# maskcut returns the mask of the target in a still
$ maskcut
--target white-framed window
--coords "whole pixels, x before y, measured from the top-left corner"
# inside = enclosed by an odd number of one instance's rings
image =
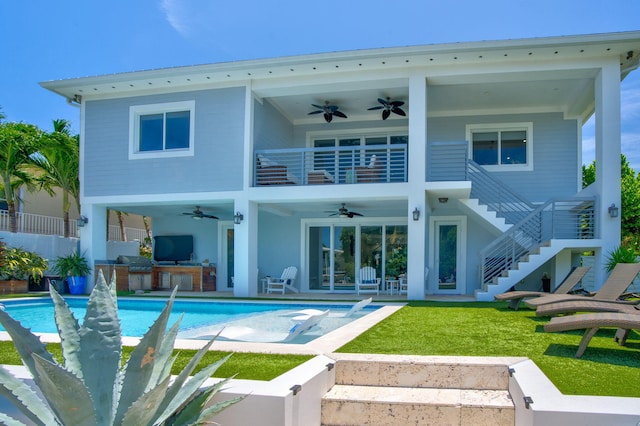
[[[185,101],[168,103],[130,106],[129,159],[187,156],[192,156],[194,151],[194,129],[195,101]]]
[[[533,170],[533,125],[530,121],[526,123],[472,124],[466,126],[466,136],[469,143],[469,152],[472,159],[490,171],[524,171]]]

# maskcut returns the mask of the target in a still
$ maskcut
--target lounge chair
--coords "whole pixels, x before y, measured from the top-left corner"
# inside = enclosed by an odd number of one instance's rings
[[[594,300],[571,300],[567,301],[556,302],[538,306],[536,310],[536,316],[554,316],[564,314],[570,314],[580,312],[608,312],[635,313],[640,314],[640,305],[638,301],[632,302],[614,302]]]
[[[359,276],[356,281],[356,286],[357,294],[364,293],[372,293],[379,294],[381,279],[376,276],[376,271],[374,267],[366,266],[361,268]]]
[[[631,284],[640,271],[640,263],[618,263],[614,268],[609,277],[598,291],[592,296],[565,294],[551,294],[525,301],[526,305],[535,309],[539,306],[550,303],[574,300],[593,300],[613,302],[617,301]]]
[[[552,318],[550,322],[543,327],[546,332],[554,332],[585,329],[584,333],[576,353],[576,358],[580,358],[585,351],[591,339],[601,327],[614,327],[618,329],[614,339],[620,345],[624,345],[631,329],[640,330],[640,315],[633,313],[605,312],[601,312]]]
[[[280,278],[276,278],[268,277],[266,284],[266,294],[276,293],[280,293],[285,294],[285,291],[288,290],[295,293],[299,292],[297,288],[293,285],[297,272],[297,268],[294,266],[289,266],[283,270],[283,272]]]
[[[557,287],[550,293],[538,291],[512,291],[495,295],[495,300],[510,300],[509,307],[517,311],[521,303],[524,298],[532,298],[546,296],[550,294],[566,294],[574,288],[582,279],[591,268],[587,266],[585,267],[577,267],[572,270],[558,287]]]
[[[286,332],[274,332],[243,326],[227,326],[220,329],[220,327],[214,328],[208,328],[199,333],[195,334],[192,332],[181,338],[200,339],[210,339],[217,335],[217,340],[223,341],[227,340],[262,343],[284,343],[289,342],[318,324],[324,318],[329,314],[329,309],[317,315],[309,316],[305,321],[296,323]]]
[[[350,310],[345,313],[329,313],[328,317],[339,318],[344,318],[351,317],[355,313],[361,310],[371,302],[373,298],[369,298],[360,301],[353,305]],[[290,317],[295,321],[303,321],[313,315],[320,315],[323,311],[316,309],[304,309],[285,314],[283,315]]]

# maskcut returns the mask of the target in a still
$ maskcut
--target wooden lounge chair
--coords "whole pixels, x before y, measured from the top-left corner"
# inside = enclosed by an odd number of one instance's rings
[[[550,294],[545,296],[527,300],[525,301],[526,305],[537,310],[537,307],[545,304],[563,301],[578,300],[593,300],[613,302],[617,301],[630,285],[633,281],[640,271],[640,263],[618,263],[614,268],[609,277],[598,291],[592,296],[564,294]]]
[[[640,305],[638,301],[632,302],[615,302],[592,300],[576,300],[556,302],[539,306],[536,310],[536,316],[554,316],[564,314],[570,314],[580,312],[608,312],[635,313],[640,314]]]
[[[566,294],[574,288],[582,279],[591,268],[587,266],[585,267],[577,267],[572,270],[558,287],[556,287],[552,293],[537,291],[511,291],[495,295],[495,300],[510,300],[509,307],[517,311],[523,299],[528,298],[532,298],[546,296],[550,294]]]
[[[640,330],[640,315],[633,313],[605,312],[601,312],[552,318],[550,322],[543,327],[546,332],[553,332],[586,329],[576,353],[576,358],[580,358],[585,351],[591,339],[601,327],[614,327],[618,329],[614,339],[621,345],[625,344],[629,331],[632,329]]]

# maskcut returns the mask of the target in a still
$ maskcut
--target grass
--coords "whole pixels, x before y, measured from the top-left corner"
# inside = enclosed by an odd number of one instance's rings
[[[531,358],[563,394],[640,397],[640,335],[633,330],[624,348],[613,341],[614,329],[603,329],[594,337],[582,358],[576,359],[575,354],[583,332],[545,333],[542,327],[550,318],[535,317],[535,311],[527,309],[516,311],[508,309],[506,302],[484,303],[459,303],[413,302],[339,349],[338,352],[394,354],[482,356],[519,356]]]
[[[215,373],[215,377],[226,378],[236,374],[236,379],[260,380],[269,381],[294,368],[313,357],[308,355],[290,355],[286,356],[275,354],[234,353],[229,360],[222,365]],[[21,365],[21,360],[11,341],[0,341],[0,364]],[[177,350],[173,352],[178,356],[172,368],[172,374],[178,375],[197,351],[193,350]],[[207,365],[212,364],[228,354],[228,352],[210,351],[203,358],[196,371]],[[62,359],[60,344],[50,343],[46,347],[60,363]],[[127,360],[133,348],[125,346],[123,350],[123,361]]]

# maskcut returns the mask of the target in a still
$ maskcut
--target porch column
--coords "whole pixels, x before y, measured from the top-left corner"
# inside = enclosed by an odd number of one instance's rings
[[[84,227],[79,229],[80,247],[80,254],[84,254],[88,261],[92,269],[91,275],[86,278],[86,292],[90,293],[94,286],[96,277],[95,272],[93,267],[95,260],[107,260],[107,211],[106,207],[89,204],[83,204],[82,213],[88,220]],[[109,282],[110,277],[104,277]]]
[[[609,217],[608,208],[613,204],[621,210],[620,159],[621,152],[620,69],[618,60],[613,60],[602,68],[595,81],[595,120],[596,176],[595,187],[600,199],[597,224],[602,244],[601,249],[596,251],[595,262],[595,290],[599,289],[606,276],[604,265],[609,252],[616,248],[620,244],[621,238],[621,213],[615,218]]]
[[[245,200],[237,200],[235,204],[235,210],[234,214],[238,212],[243,215],[243,219],[240,224],[234,224],[234,296],[243,297],[257,297],[258,293],[257,254],[258,228],[258,208],[256,203]]]
[[[424,275],[426,263],[426,213],[425,192],[426,170],[425,164],[426,158],[426,140],[427,94],[426,79],[424,75],[415,75],[409,78],[409,102],[410,106],[409,123],[408,168],[409,172],[408,179],[408,232],[407,255],[407,277],[408,281],[407,298],[413,300],[423,300],[425,295],[425,282]],[[417,208],[421,214],[418,221],[413,220],[413,211]]]

